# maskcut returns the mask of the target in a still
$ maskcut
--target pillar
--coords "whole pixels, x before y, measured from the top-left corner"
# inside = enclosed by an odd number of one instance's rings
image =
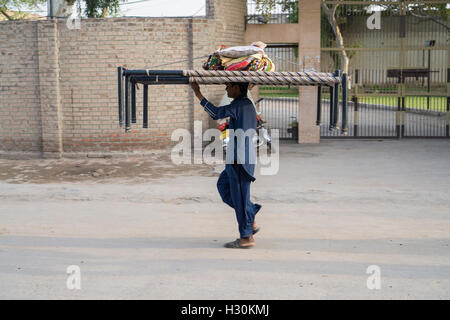
[[[308,0],[299,0],[299,30],[298,37],[300,70],[311,70],[320,71],[320,24],[321,20],[320,15],[321,9],[319,0],[314,1]],[[317,109],[317,86],[299,86],[299,109],[298,116],[299,126],[298,143],[320,143],[320,126],[316,125]]]
[[[57,21],[53,19],[49,20],[39,21],[37,27],[38,39],[39,85],[39,89],[42,135],[42,150],[44,158],[60,158],[63,152],[62,135],[62,116],[59,81],[58,41],[57,36]]]

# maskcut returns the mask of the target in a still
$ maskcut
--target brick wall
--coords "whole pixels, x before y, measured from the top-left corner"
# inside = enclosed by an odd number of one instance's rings
[[[16,21],[11,23],[0,21],[0,150],[11,151],[30,151],[34,152],[42,150],[42,137],[41,124],[38,55],[37,22]]]
[[[0,151],[41,151],[46,156],[52,157],[67,153],[79,153],[147,150],[166,147],[172,144],[170,138],[172,131],[178,128],[193,129],[193,120],[202,120],[205,127],[213,125],[188,86],[149,86],[149,129],[142,128],[142,85],[137,92],[137,123],[132,125],[132,132],[125,133],[118,123],[117,67],[121,65],[129,69],[152,68],[164,63],[180,60],[187,61],[157,69],[183,69],[200,68],[203,59],[193,60],[193,58],[209,54],[221,44],[232,45],[242,45],[244,40],[244,17],[246,9],[244,0],[207,0],[207,12],[210,16],[199,18],[127,18],[81,19],[80,29],[68,29],[65,20],[0,22]],[[204,95],[217,104],[224,92],[224,86],[204,86]]]
[[[217,23],[215,23],[217,39],[217,44],[224,44],[228,46],[239,44],[243,45],[245,40],[245,25],[244,21],[247,10],[247,1],[243,0],[229,0],[225,1],[214,1],[214,15],[216,18]]]

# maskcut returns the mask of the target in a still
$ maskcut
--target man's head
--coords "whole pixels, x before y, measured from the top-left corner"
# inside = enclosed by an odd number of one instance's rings
[[[226,86],[226,90],[229,98],[233,98],[234,99],[241,96],[245,97],[248,95],[247,94],[249,83],[227,83]]]

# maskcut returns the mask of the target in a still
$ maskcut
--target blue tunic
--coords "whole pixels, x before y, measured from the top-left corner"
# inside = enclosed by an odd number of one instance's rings
[[[256,149],[252,137],[256,133],[257,119],[255,108],[251,100],[246,97],[240,97],[235,99],[228,105],[220,107],[216,107],[205,98],[200,102],[208,114],[215,120],[221,119],[229,117],[230,141],[225,164],[230,165],[234,163],[241,164],[247,177],[251,182],[255,181],[254,174],[256,159]]]

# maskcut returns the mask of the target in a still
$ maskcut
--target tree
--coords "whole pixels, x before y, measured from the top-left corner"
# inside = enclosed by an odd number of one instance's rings
[[[80,15],[90,18],[103,18],[109,16],[118,16],[120,9],[120,4],[125,2],[128,0],[83,0],[86,6],[83,10],[79,1],[77,3],[77,9]],[[24,8],[32,9],[36,9],[40,5],[45,4],[48,0],[0,0],[0,13],[9,20],[22,19],[23,15],[20,10]],[[13,8],[19,12],[13,15],[9,14],[7,11]],[[72,0],[72,3],[76,0]]]
[[[339,11],[337,10],[340,4],[335,3],[329,8],[325,1],[321,0],[321,6],[326,16],[335,36],[337,46],[340,50],[340,55],[342,59],[341,62],[341,71],[348,74],[349,64],[349,58],[345,49],[343,37],[338,23],[338,17]]]
[[[46,3],[46,0],[0,0],[0,14],[7,18],[9,20],[14,20],[18,19],[23,18],[23,15],[20,10],[24,7],[30,8],[32,9],[36,8],[40,5]],[[7,12],[12,8],[19,9],[19,11],[12,14]]]
[[[325,0],[320,0],[322,9],[321,20],[321,27],[324,32],[321,33],[322,41],[328,38],[331,33],[334,35],[334,40],[339,51],[341,59],[341,71],[348,73],[349,63],[349,54],[345,48],[344,41],[340,26],[347,22],[342,5],[347,1],[339,0],[339,3],[333,3],[329,6]],[[449,31],[450,27],[445,23],[448,19],[449,11],[446,4],[408,4],[405,8],[409,14],[421,19],[428,19],[444,27]],[[255,0],[257,10],[266,17],[270,17],[270,13],[277,5],[281,5],[284,10],[291,8],[298,8],[298,1],[294,0]],[[399,14],[401,1],[399,0],[398,4],[391,4],[387,5],[382,3],[382,1],[372,1],[366,6],[361,7],[354,9],[357,10],[367,12],[370,5],[376,5],[381,7],[385,13]],[[298,20],[298,15],[296,19]]]
[[[450,13],[450,9],[447,9],[447,4],[444,3],[440,4],[435,4],[425,3],[423,4],[417,4],[411,5],[411,4],[406,7],[408,14],[420,19],[429,20],[443,27],[448,31],[450,31],[450,27],[446,24],[448,17]],[[399,6],[380,4],[379,6],[383,8],[384,11],[393,13],[394,14],[399,14]]]
[[[326,30],[331,28],[331,30],[334,34],[337,47],[341,49],[340,53],[342,60],[341,70],[348,73],[348,69],[349,59],[346,51],[344,48],[344,42],[339,25],[339,16],[340,12],[339,7],[340,4],[333,4],[332,7],[328,7],[324,0],[321,0],[321,5],[323,10],[321,16],[321,27]],[[256,4],[256,10],[258,11],[267,18],[270,17],[270,13],[274,10],[277,5],[280,5],[283,11],[287,11],[291,13],[291,23],[295,23],[298,22],[298,1],[294,0],[255,0]],[[329,32],[322,32],[320,36],[325,35],[325,39],[321,39],[322,41],[327,39]]]
[[[84,0],[86,7],[83,12],[81,7],[78,2],[78,11],[80,15],[84,15],[90,18],[103,18],[109,15],[111,16],[115,16],[119,13],[120,9],[120,3],[126,2],[126,0]]]

